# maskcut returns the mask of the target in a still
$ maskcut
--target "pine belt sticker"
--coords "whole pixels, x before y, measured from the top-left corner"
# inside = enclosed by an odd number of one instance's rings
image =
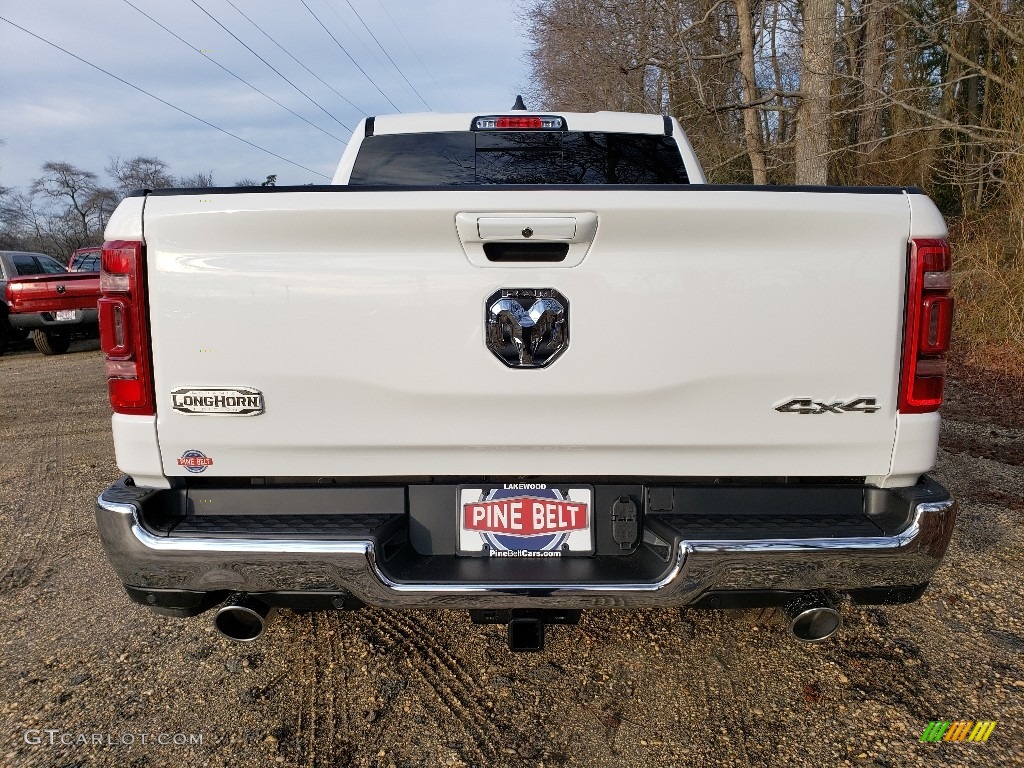
[[[190,473],[201,473],[214,463],[213,459],[207,456],[200,451],[194,449],[185,451],[182,456],[177,459],[178,466],[183,467]]]
[[[501,486],[478,488],[463,487],[459,489],[459,551],[468,554],[486,554],[493,557],[556,557],[566,554],[589,554],[593,552],[592,524],[592,490],[588,488],[555,488],[542,484],[513,484]]]

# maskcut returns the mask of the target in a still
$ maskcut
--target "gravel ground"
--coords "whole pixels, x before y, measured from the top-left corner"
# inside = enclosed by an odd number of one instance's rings
[[[5,603],[0,619],[0,766],[12,766],[484,766],[972,766],[1024,766],[1024,629],[1021,556],[1024,515],[1024,425],[1003,411],[986,414],[984,394],[953,382],[937,477],[961,499],[961,517],[945,564],[920,603],[893,608],[844,608],[845,627],[832,642],[813,647],[792,641],[772,618],[674,611],[590,612],[577,627],[550,627],[544,654],[509,654],[501,627],[474,627],[464,613],[367,611],[355,613],[282,615],[258,645],[233,645],[212,631],[209,615],[186,621],[159,618],[129,603],[101,553],[93,517],[94,498],[116,476],[101,360],[96,342],[77,342],[69,355],[46,358],[25,347],[0,358],[0,591]],[[934,719],[997,720],[998,724],[986,743],[920,743],[921,730]]]

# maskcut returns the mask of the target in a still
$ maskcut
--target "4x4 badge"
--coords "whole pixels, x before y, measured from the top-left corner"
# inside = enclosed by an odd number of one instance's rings
[[[775,407],[776,411],[783,413],[794,413],[806,415],[818,415],[826,413],[834,413],[839,414],[852,412],[865,413],[873,413],[880,410],[875,397],[870,398],[856,398],[847,402],[839,401],[818,401],[811,398],[795,398]]]

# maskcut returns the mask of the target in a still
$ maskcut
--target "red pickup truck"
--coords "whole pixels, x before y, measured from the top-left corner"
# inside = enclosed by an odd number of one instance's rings
[[[67,351],[74,334],[94,335],[98,332],[97,303],[99,296],[99,272],[70,272],[56,260],[44,254],[24,252],[0,251],[0,284],[3,300],[0,304],[0,355],[4,352],[10,340],[21,338],[30,333],[37,350],[46,355],[61,354]]]

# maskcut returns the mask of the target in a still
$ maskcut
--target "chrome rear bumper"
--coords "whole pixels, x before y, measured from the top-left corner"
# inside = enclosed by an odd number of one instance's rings
[[[393,608],[450,608],[454,609],[676,607],[691,605],[709,594],[734,591],[799,592],[824,589],[845,592],[907,588],[926,584],[938,567],[951,538],[957,507],[952,499],[915,503],[909,523],[901,532],[886,536],[831,538],[684,540],[665,541],[663,567],[655,579],[633,583],[596,579],[586,584],[561,578],[479,581],[448,578],[442,581],[420,575],[416,580],[394,578],[380,556],[381,545],[372,538],[339,540],[172,537],[155,535],[140,521],[139,506],[103,494],[97,502],[98,529],[107,555],[123,583],[132,589],[153,591],[350,594],[365,604]],[[560,575],[559,567],[540,563],[536,572]]]

